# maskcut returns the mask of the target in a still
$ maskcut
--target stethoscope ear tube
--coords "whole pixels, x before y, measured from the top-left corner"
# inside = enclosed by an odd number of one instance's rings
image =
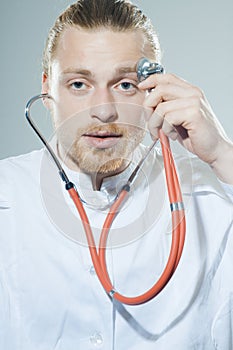
[[[97,275],[103,287],[109,296],[122,303],[130,305],[136,305],[145,303],[152,299],[162,291],[167,284],[174,273],[177,267],[181,257],[184,245],[186,227],[184,209],[181,191],[169,142],[167,137],[160,130],[160,139],[164,161],[165,172],[172,217],[172,241],[169,255],[167,263],[163,272],[158,280],[151,289],[141,295],[134,297],[127,297],[122,295],[116,291],[111,281],[107,270],[106,257],[106,249],[109,232],[116,214],[119,210],[128,194],[131,188],[123,188],[114,204],[112,205],[106,218],[103,226],[100,238],[98,252],[97,250],[90,224],[82,204],[79,198],[78,194],[74,188],[69,190],[70,195],[75,204],[83,223],[83,225],[86,235],[90,253]]]
[[[112,223],[124,202],[130,191],[130,187],[134,178],[146,158],[142,159],[130,177],[127,183],[122,188],[116,200],[111,207],[105,220],[100,237],[98,251],[89,221],[78,193],[74,185],[68,178],[57,157],[48,143],[42,135],[32,119],[30,113],[30,109],[32,104],[39,99],[48,98],[53,98],[47,94],[41,94],[35,96],[29,100],[26,106],[25,113],[26,118],[49,152],[57,167],[61,178],[65,183],[65,187],[74,203],[79,213],[83,226],[85,232],[90,253],[97,275],[103,287],[109,296],[124,304],[135,305],[142,304],[150,300],[160,293],[167,284],[174,273],[180,260],[184,245],[186,228],[184,208],[181,191],[171,150],[168,138],[167,138],[160,129],[159,135],[163,156],[166,180],[171,211],[172,221],[172,241],[168,260],[163,272],[157,282],[147,292],[135,297],[127,297],[122,295],[116,291],[111,281],[107,270],[106,257],[106,252],[107,242]],[[149,149],[148,155],[154,145],[154,142]]]
[[[31,117],[31,107],[33,103],[41,99],[52,99],[52,98],[49,94],[45,93],[46,94],[39,94],[35,96],[32,97],[27,103],[25,109],[25,116],[30,125],[45,146],[53,160],[57,167],[61,178],[66,184],[69,184],[70,182],[66,174],[53,150],[47,141],[41,133]]]

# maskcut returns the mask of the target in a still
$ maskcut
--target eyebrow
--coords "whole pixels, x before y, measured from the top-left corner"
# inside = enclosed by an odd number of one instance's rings
[[[89,70],[81,68],[74,67],[70,67],[62,71],[62,75],[71,74],[78,74],[83,75],[88,77],[92,77],[94,74]],[[132,65],[126,66],[122,66],[118,67],[115,71],[115,74],[123,74],[132,73],[136,73],[136,64]]]
[[[91,76],[93,75],[92,72],[86,69],[70,67],[68,68],[63,71],[62,70],[62,75],[71,74],[79,74],[87,76]]]
[[[127,73],[136,73],[136,63],[134,66],[130,65],[131,66],[123,66],[116,69],[116,73],[122,74]]]

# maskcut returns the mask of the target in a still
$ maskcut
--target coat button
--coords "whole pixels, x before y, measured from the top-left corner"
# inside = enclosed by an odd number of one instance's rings
[[[102,346],[103,342],[103,338],[101,333],[97,332],[95,332],[92,336],[91,334],[90,341],[94,346],[98,347]]]
[[[95,274],[96,276],[96,272],[94,266],[91,266],[89,270],[89,273],[94,276]]]

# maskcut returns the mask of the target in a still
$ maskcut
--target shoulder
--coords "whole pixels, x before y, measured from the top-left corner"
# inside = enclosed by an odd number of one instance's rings
[[[42,150],[36,150],[29,153],[17,156],[7,158],[0,160],[0,180],[4,181],[4,178],[6,181],[8,176],[10,178],[23,174],[30,173],[34,172],[36,167],[37,169],[40,164],[44,152],[43,148]]]
[[[15,156],[11,156],[6,158],[0,159],[0,166],[7,164],[17,164],[26,162],[33,161],[42,157],[44,153],[44,148],[36,150],[34,150],[30,152],[22,154]]]
[[[7,205],[7,204],[11,197],[11,194],[15,191],[17,191],[17,188],[24,187],[30,184],[37,182],[39,177],[40,167],[41,162],[44,151],[42,148],[42,150],[38,150],[25,154],[0,160],[0,206]]]

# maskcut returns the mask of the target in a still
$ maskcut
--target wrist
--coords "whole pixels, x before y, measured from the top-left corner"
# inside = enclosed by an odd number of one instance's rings
[[[225,183],[232,184],[233,186],[233,143],[229,140],[224,140],[224,141],[219,148],[218,155],[216,158],[210,165],[212,169],[216,175],[221,181]]]

